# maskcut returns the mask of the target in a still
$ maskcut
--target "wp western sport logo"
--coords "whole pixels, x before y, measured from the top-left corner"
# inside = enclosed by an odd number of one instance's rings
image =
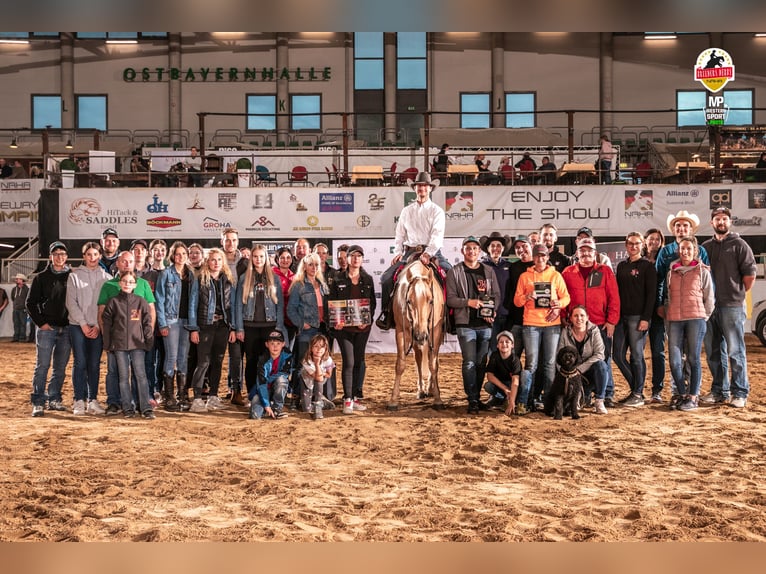
[[[727,83],[735,79],[735,70],[732,58],[727,52],[719,48],[710,48],[700,53],[697,59],[694,69],[694,80],[702,83],[709,91],[714,93],[719,91],[724,88]]]

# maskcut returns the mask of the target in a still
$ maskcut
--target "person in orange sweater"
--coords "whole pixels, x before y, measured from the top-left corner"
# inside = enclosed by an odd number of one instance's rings
[[[532,409],[543,410],[543,396],[550,390],[555,374],[555,356],[561,329],[561,311],[570,304],[570,296],[561,274],[548,262],[549,252],[545,245],[539,244],[534,246],[532,252],[534,265],[524,272],[519,279],[514,297],[514,305],[524,308],[522,333],[526,357],[525,368],[521,373],[522,389],[529,389],[540,361],[543,369],[543,389],[534,389],[531,397],[519,397],[518,402],[522,404],[526,402]]]

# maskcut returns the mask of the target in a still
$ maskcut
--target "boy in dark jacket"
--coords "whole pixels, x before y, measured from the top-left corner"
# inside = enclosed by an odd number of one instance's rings
[[[153,411],[149,403],[149,387],[144,364],[146,350],[153,348],[153,329],[151,311],[146,299],[133,294],[137,281],[135,273],[131,270],[121,273],[119,281],[121,292],[108,301],[103,313],[103,343],[107,352],[114,353],[117,365],[123,413],[126,418],[132,418],[136,414],[131,387],[130,368],[132,364],[136,380],[136,390],[141,414],[146,419],[155,419]]]
[[[284,351],[285,341],[283,333],[279,330],[274,330],[269,333],[266,342],[267,352],[260,357],[257,368],[257,384],[248,392],[251,403],[249,419],[261,419],[264,413],[270,417],[276,419],[286,418],[289,414],[283,410],[291,369],[291,354]]]

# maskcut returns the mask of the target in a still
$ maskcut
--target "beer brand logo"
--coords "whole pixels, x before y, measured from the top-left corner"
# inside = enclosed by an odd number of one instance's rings
[[[709,91],[714,93],[720,91],[730,81],[735,80],[735,70],[732,58],[727,52],[719,48],[710,48],[700,53],[697,59],[694,69],[694,79],[704,85]]]

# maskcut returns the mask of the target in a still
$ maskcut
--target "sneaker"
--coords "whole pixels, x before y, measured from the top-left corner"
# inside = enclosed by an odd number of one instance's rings
[[[473,401],[469,403],[469,405],[467,411],[468,414],[479,414],[480,410],[479,403],[479,401]]]
[[[606,409],[605,403],[606,399],[595,399],[594,404],[594,413],[599,414],[608,414],[607,407]]]
[[[661,404],[664,402],[660,394],[656,393],[651,396],[651,400],[650,402],[654,404]]]
[[[645,403],[643,396],[632,394],[624,403],[623,401],[623,406],[630,407],[639,407],[644,405]]]
[[[698,398],[700,403],[707,404],[718,404],[726,402],[725,398],[721,395],[710,392]]]
[[[33,406],[32,415],[34,417],[40,417],[44,416],[44,407],[41,405],[35,405]]]
[[[274,410],[275,417],[277,420],[287,418],[289,417],[289,414],[283,410],[279,409],[280,410]]]
[[[331,410],[335,409],[335,405],[332,401],[327,398],[323,396],[322,399],[322,408],[325,410]]]
[[[489,410],[502,410],[506,400],[493,395],[489,400],[484,403],[488,411]]]
[[[321,401],[314,403],[313,408],[313,413],[312,417],[314,420],[318,420],[323,419],[323,406]]]
[[[633,393],[631,393],[629,394],[618,401],[619,404],[624,404],[626,403],[634,396]]]
[[[543,411],[544,409],[544,404],[543,402],[539,400],[535,400],[534,403],[534,410],[539,411]]]
[[[613,398],[609,397],[603,400],[603,404],[605,407],[612,408],[616,408],[618,404],[614,402]]]
[[[60,400],[51,400],[53,401],[49,401],[48,410],[54,411],[65,412],[66,412],[66,408]]]
[[[120,412],[120,407],[117,407],[119,406],[113,404],[109,404],[106,409],[105,414],[107,417],[110,416],[118,415]]]
[[[677,406],[677,410],[684,411],[690,411],[698,409],[698,398],[686,398]]]
[[[87,411],[89,414],[96,415],[101,415],[105,414],[105,410],[98,400],[94,399],[88,402]]]
[[[197,412],[202,413],[207,411],[206,403],[200,398],[195,398],[192,403],[190,408],[190,412]]]
[[[362,412],[367,410],[367,407],[360,402],[360,400],[355,398],[354,400],[353,398],[352,405],[353,411],[358,411]]]
[[[155,401],[157,405],[159,405],[163,403],[163,399],[162,395],[159,391],[155,391],[153,395],[154,397],[154,401]]]
[[[81,416],[86,414],[86,406],[84,400],[76,400],[73,405],[73,409],[72,411],[73,415],[77,416]]]
[[[682,402],[683,401],[683,397],[679,395],[672,395],[669,404],[669,408],[672,410],[677,410],[679,406]]]
[[[123,415],[125,419],[126,418],[133,418],[136,416],[136,412],[134,411],[124,411]]]
[[[145,419],[154,419],[156,418],[154,412],[150,409],[142,413],[142,417]]]
[[[154,410],[157,408],[158,404],[157,400],[153,398],[150,398],[148,402],[151,409]]]
[[[353,405],[353,400],[351,399],[344,399],[344,401],[342,413],[345,414],[353,414],[354,410]]]
[[[225,408],[219,397],[215,395],[211,395],[207,400],[206,405],[206,409],[209,411],[219,410]]]
[[[735,397],[730,401],[729,405],[735,408],[743,408],[746,406],[747,398],[745,397]]]
[[[522,404],[517,404],[515,407],[515,414],[518,416],[523,416],[529,413],[528,409],[527,409],[526,405]]]

